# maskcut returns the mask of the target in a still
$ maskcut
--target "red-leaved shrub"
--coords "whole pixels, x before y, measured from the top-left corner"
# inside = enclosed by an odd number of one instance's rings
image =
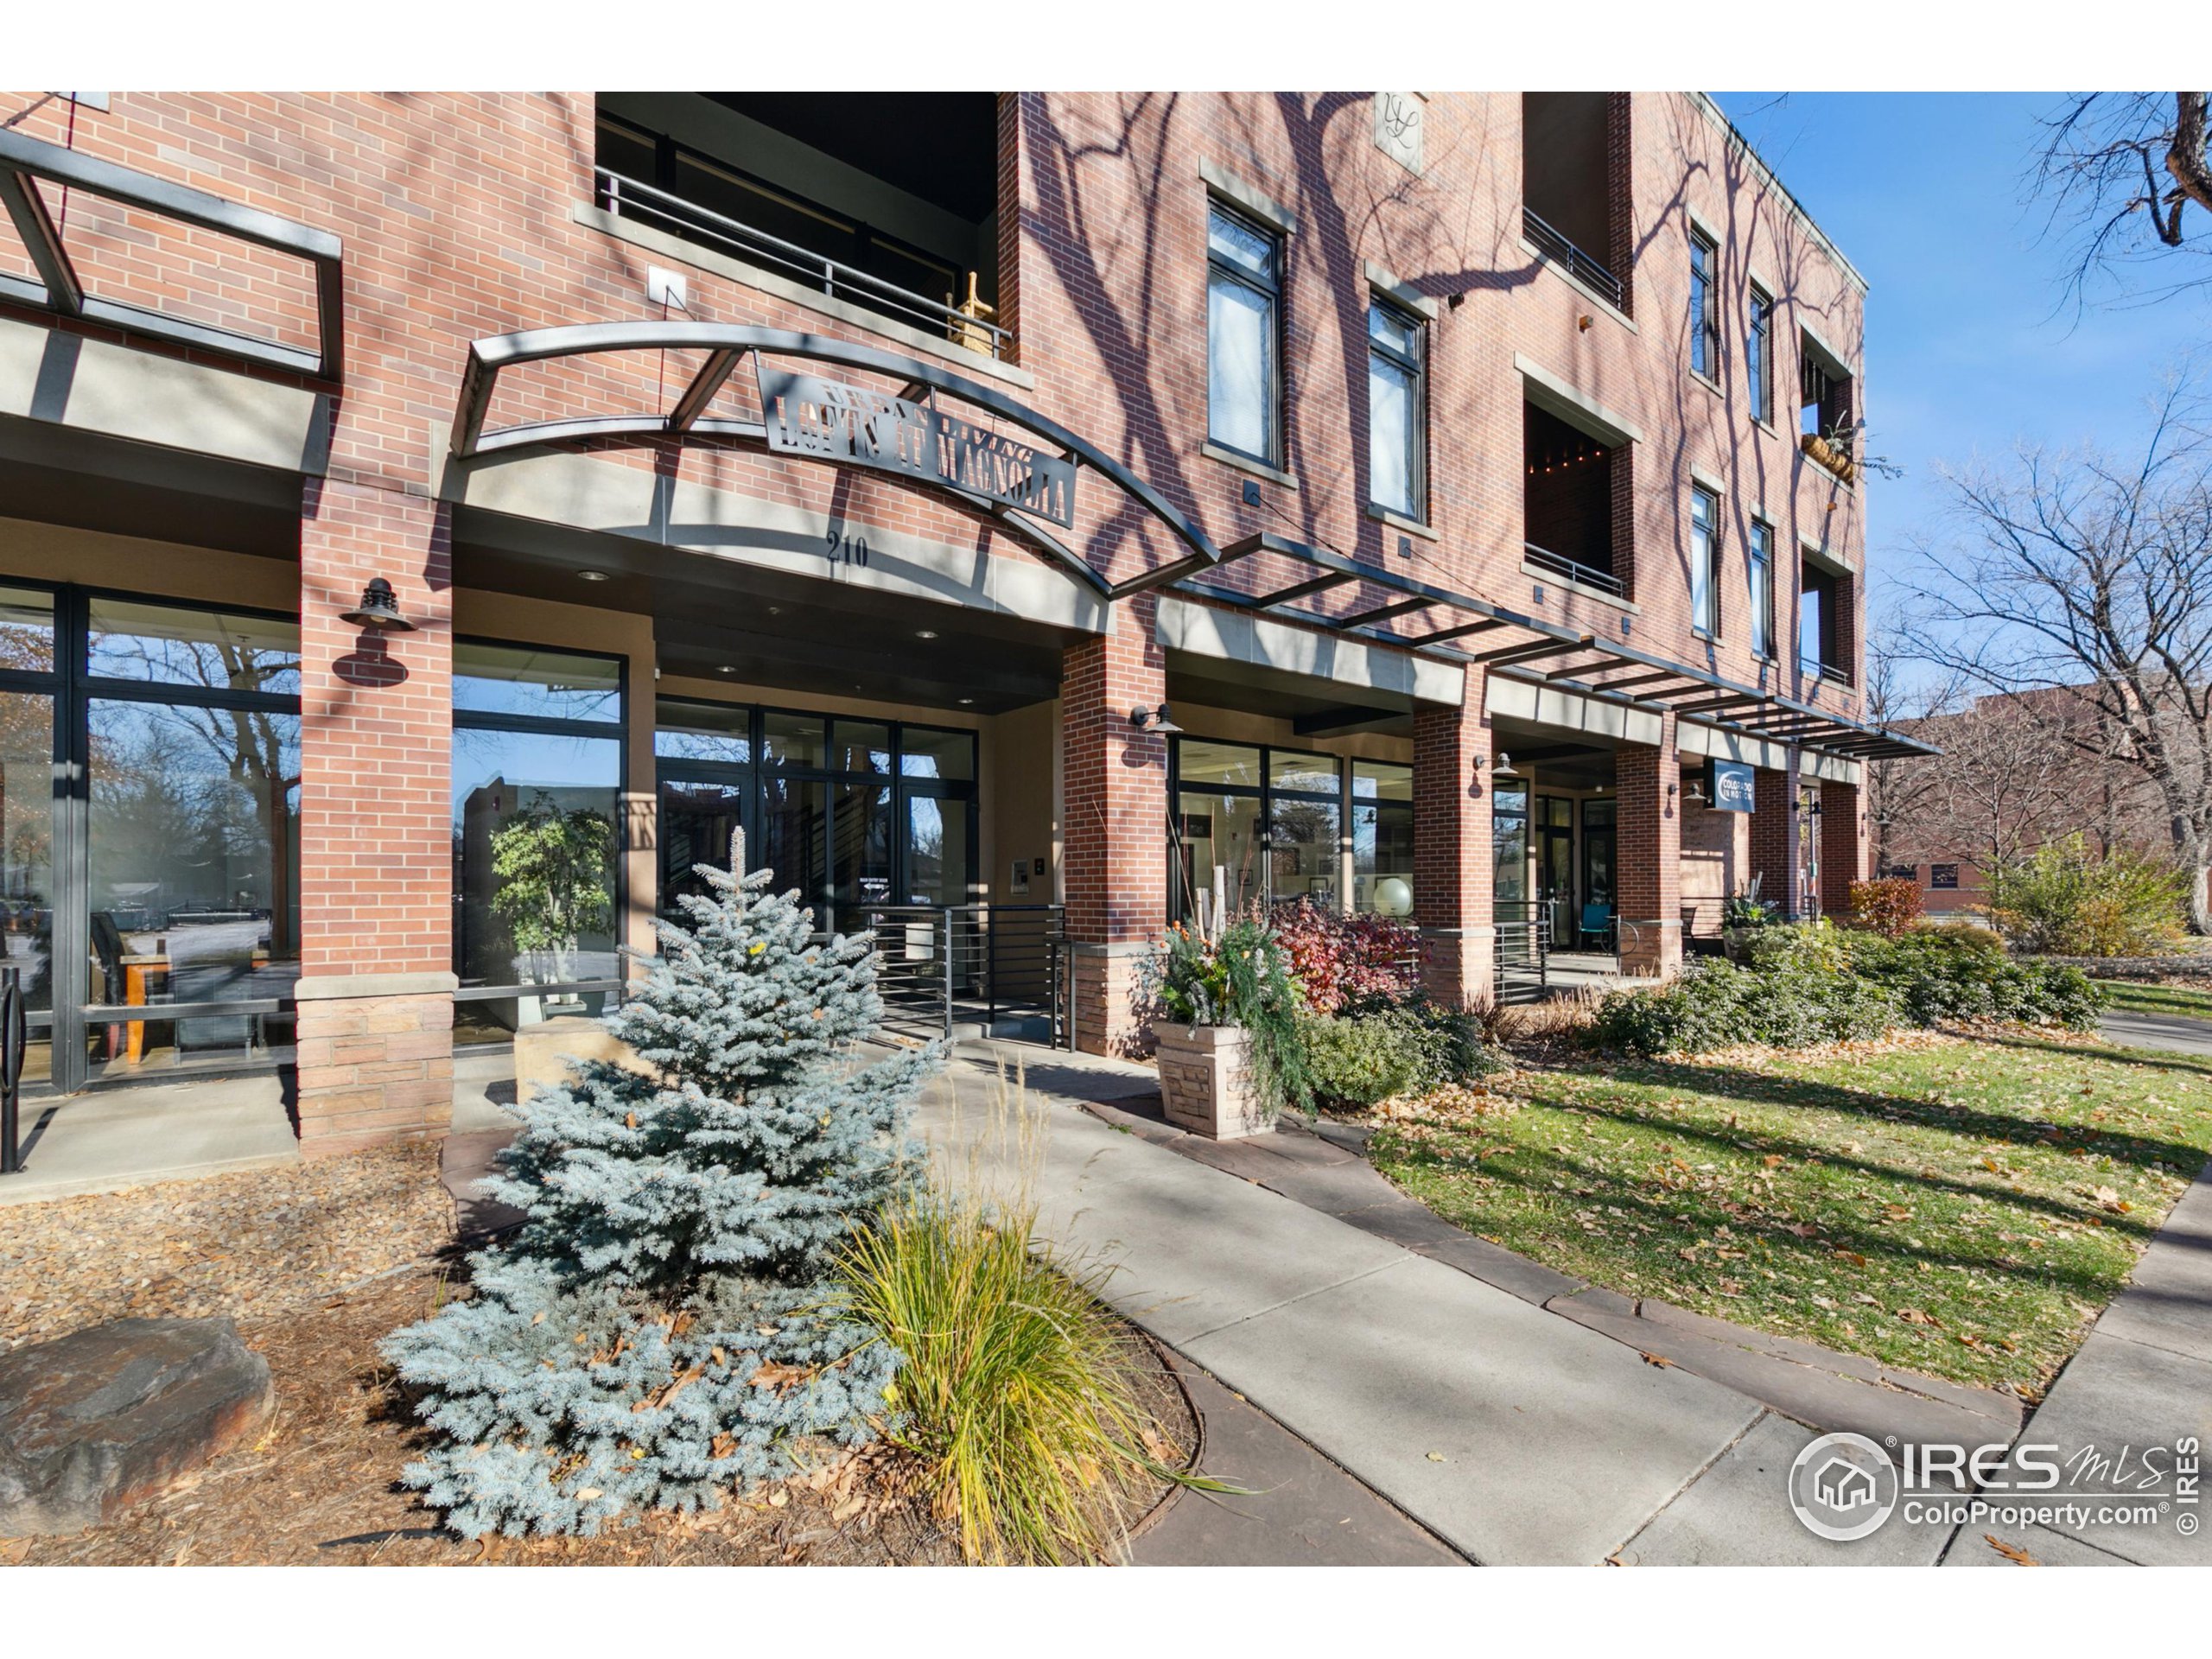
[[[1920,921],[1924,910],[1918,882],[1906,878],[1885,878],[1850,883],[1848,897],[1853,921],[1858,925],[1893,939],[1900,938]]]
[[[1304,988],[1310,1009],[1322,1014],[1403,1000],[1419,990],[1419,935],[1412,927],[1389,918],[1368,913],[1340,914],[1303,900],[1275,910],[1269,918],[1277,938],[1287,953],[1291,975]]]

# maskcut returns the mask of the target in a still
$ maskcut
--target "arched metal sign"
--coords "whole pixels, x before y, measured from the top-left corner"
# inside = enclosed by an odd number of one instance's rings
[[[563,326],[480,340],[471,345],[456,413],[452,452],[461,461],[532,445],[588,439],[730,438],[757,441],[780,453],[888,473],[950,493],[1033,543],[1077,580],[1109,601],[1170,584],[1223,563],[1223,554],[1198,526],[1112,458],[1045,416],[994,389],[938,365],[841,340],[747,325],[653,321]],[[520,365],[607,353],[656,350],[704,352],[704,365],[664,413],[644,412],[565,417],[488,429],[486,424],[498,376]],[[1110,583],[1042,524],[1072,525],[1077,480],[1084,467],[1099,475],[1163,524],[1188,550],[1184,556],[1119,583]],[[742,360],[753,357],[764,420],[711,416],[705,413]],[[894,393],[785,369],[768,359],[827,364],[889,378],[902,389]],[[933,404],[937,391],[1021,430],[1015,437]]]

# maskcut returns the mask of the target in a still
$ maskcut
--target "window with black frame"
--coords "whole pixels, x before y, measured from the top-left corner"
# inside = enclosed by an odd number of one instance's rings
[[[487,641],[456,640],[454,649],[452,806],[457,1041],[501,1040],[518,1028],[565,1013],[600,1013],[619,984],[623,795],[626,741],[626,663],[618,658]]]
[[[1357,759],[1351,765],[1352,909],[1401,918],[1410,918],[1414,906],[1415,821],[1411,766]]]
[[[1417,315],[1377,297],[1371,300],[1369,315],[1369,380],[1370,445],[1370,498],[1374,505],[1414,520],[1425,519],[1425,326]]]
[[[1702,231],[1693,227],[1690,238],[1690,366],[1693,372],[1708,379],[1718,380],[1719,370],[1720,340],[1717,274],[1718,253],[1716,242]]]
[[[1176,920],[1197,914],[1198,895],[1217,892],[1228,910],[1306,900],[1333,911],[1343,909],[1344,827],[1347,801],[1343,762],[1336,757],[1183,736],[1171,739],[1171,766],[1175,804],[1172,913]]]
[[[88,1021],[89,1076],[95,1078],[274,1060],[292,1045],[295,1017],[287,1007],[299,975],[300,652],[297,619],[88,594],[85,615],[86,889],[94,1007],[189,1005],[168,1020],[95,1018]]]
[[[1754,419],[1771,425],[1773,416],[1772,331],[1774,301],[1762,289],[1755,286],[1751,289],[1746,348],[1746,369],[1751,413]]]
[[[1268,228],[1216,202],[1210,209],[1208,242],[1208,434],[1213,443],[1269,465],[1279,463],[1281,238]]]
[[[1751,523],[1747,543],[1750,599],[1751,646],[1754,655],[1764,660],[1775,657],[1774,615],[1773,530],[1764,520],[1754,518]]]
[[[55,599],[51,591],[0,586],[0,946],[4,946],[4,965],[16,969],[28,1016],[29,1046],[23,1077],[29,1085],[44,1082],[51,1075],[55,883],[54,829],[54,714],[58,688]]]
[[[1691,615],[1694,632],[1707,639],[1717,637],[1719,624],[1718,588],[1716,578],[1719,531],[1719,505],[1718,497],[1710,490],[1694,486],[1691,490],[1689,571]]]

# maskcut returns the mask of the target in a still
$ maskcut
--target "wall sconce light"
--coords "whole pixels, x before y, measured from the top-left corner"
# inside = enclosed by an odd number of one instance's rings
[[[1577,322],[1578,332],[1587,332],[1592,326],[1592,319],[1588,314],[1579,315]]]
[[[1678,781],[1670,781],[1667,785],[1667,794],[1670,801],[1676,798],[1680,793],[1680,785]]]
[[[1501,752],[1497,754],[1493,768],[1493,777],[1518,777],[1522,775],[1513,766],[1510,753]]]
[[[1179,734],[1184,730],[1172,720],[1168,703],[1163,703],[1155,709],[1141,707],[1131,709],[1128,717],[1130,725],[1138,731],[1147,731],[1160,735]]]
[[[358,607],[341,613],[341,620],[364,628],[386,632],[412,632],[416,626],[399,612],[394,590],[387,580],[378,575],[369,580]]]

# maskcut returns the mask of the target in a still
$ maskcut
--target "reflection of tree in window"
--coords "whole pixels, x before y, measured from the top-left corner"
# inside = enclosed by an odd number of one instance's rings
[[[575,951],[583,935],[607,931],[613,921],[613,825],[600,814],[583,808],[562,809],[543,791],[491,835],[492,869],[498,884],[491,900],[492,910],[506,922],[517,949],[527,954],[550,956],[552,983],[568,982],[573,976]]]

